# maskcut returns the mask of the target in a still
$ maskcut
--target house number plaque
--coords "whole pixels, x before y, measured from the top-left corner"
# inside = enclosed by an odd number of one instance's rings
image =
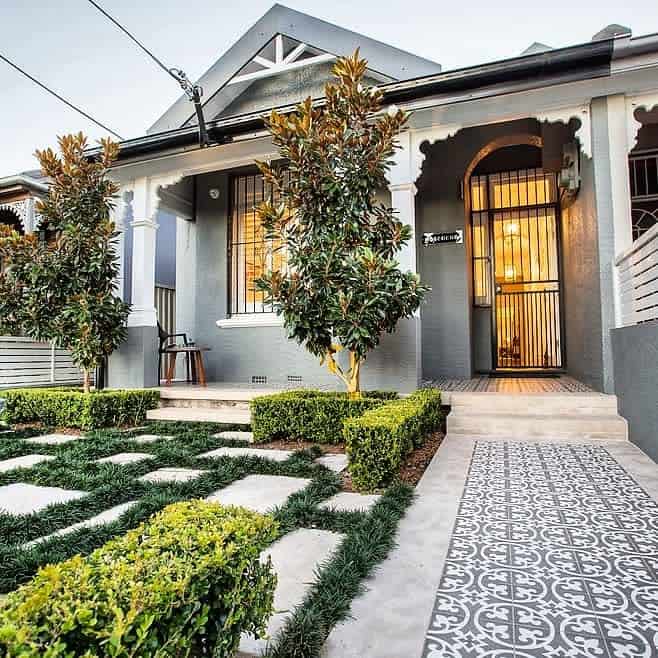
[[[454,231],[446,232],[439,232],[423,233],[422,240],[423,246],[429,246],[446,243],[461,244],[463,243],[463,230],[459,229]]]

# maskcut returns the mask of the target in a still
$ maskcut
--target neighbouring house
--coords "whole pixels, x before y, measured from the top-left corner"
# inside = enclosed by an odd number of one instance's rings
[[[152,386],[157,384],[156,267],[162,212],[175,216],[176,328],[207,347],[207,371],[210,381],[335,386],[335,380],[316,360],[287,338],[280,321],[253,288],[253,281],[267,266],[267,250],[253,208],[263,197],[265,186],[253,162],[278,157],[263,125],[263,115],[273,107],[285,110],[309,95],[320,102],[335,56],[351,54],[357,47],[369,63],[368,81],[383,90],[385,103],[413,111],[383,195],[413,229],[414,240],[399,258],[404,267],[418,272],[433,289],[419,315],[404,321],[368,359],[363,375],[364,386],[410,391],[424,380],[464,379],[474,374],[567,373],[595,390],[619,395],[621,411],[641,435],[651,421],[658,428],[656,396],[658,377],[658,35],[634,37],[626,27],[610,25],[585,43],[555,50],[536,42],[515,58],[444,72],[439,64],[276,4],[210,67],[200,80],[210,145],[200,147],[196,112],[185,96],[178,99],[141,138],[124,141],[112,174],[123,190],[115,217],[130,242],[120,286],[133,305],[127,342],[109,361],[110,386]]]
[[[77,384],[82,380],[80,372],[74,365],[68,352],[45,343],[36,342],[26,337],[0,336],[0,389],[18,386],[61,385]],[[49,181],[37,169],[0,178],[0,223],[13,227],[23,235],[41,231],[40,217],[36,209],[36,202],[47,194]],[[159,215],[160,229],[157,242],[156,282],[154,292],[158,319],[165,331],[173,333],[175,325],[175,237],[176,225],[174,216],[163,211]],[[130,229],[123,233],[125,256],[123,260],[128,273],[131,269],[132,242]]]

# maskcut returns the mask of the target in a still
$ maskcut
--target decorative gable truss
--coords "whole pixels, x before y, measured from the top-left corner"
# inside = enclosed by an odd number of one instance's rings
[[[231,85],[252,81],[281,74],[288,71],[334,60],[336,56],[290,38],[278,33],[263,49],[227,83]]]

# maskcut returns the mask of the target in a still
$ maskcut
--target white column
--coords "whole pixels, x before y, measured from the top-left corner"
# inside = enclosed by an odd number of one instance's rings
[[[391,193],[391,205],[397,211],[398,217],[402,222],[411,228],[411,238],[404,246],[397,256],[400,267],[403,271],[408,271],[417,272],[417,244],[415,210],[415,197],[417,189],[413,182],[407,182],[398,184],[390,185],[389,189]]]
[[[115,224],[115,230],[118,234],[116,239],[115,248],[119,263],[119,269],[115,284],[115,294],[125,301],[125,218],[127,206],[125,195],[129,193],[125,190],[121,189],[110,214],[110,220]]]
[[[610,172],[614,238],[614,254],[620,254],[629,248],[632,244],[632,224],[628,156],[632,146],[628,144],[627,117],[627,106],[625,98],[622,94],[608,97],[607,101],[608,111],[608,132],[609,138]]]
[[[176,221],[176,332],[186,332],[191,340],[196,338],[196,223],[177,216]]]
[[[132,309],[128,321],[128,326],[135,327],[157,326],[157,316],[155,306],[155,273],[156,251],[156,234],[158,226],[155,220],[157,209],[157,190],[150,178],[136,180],[133,190],[132,206],[133,210],[133,220],[131,224],[133,229],[132,268]]]

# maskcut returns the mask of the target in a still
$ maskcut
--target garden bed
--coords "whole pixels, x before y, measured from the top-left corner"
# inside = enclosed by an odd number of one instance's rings
[[[0,462],[40,457],[40,462],[0,472],[0,502],[8,487],[31,487],[32,491],[72,494],[69,499],[25,513],[0,513],[0,596],[31,580],[42,565],[64,562],[76,554],[87,555],[115,537],[121,536],[166,506],[176,502],[221,495],[228,488],[253,476],[286,477],[307,483],[272,511],[281,538],[301,529],[341,534],[341,541],[330,559],[321,566],[316,578],[309,578],[309,589],[275,643],[274,656],[318,656],[322,643],[335,624],[347,619],[352,598],[359,593],[362,582],[393,547],[397,524],[414,496],[411,487],[399,483],[388,488],[370,510],[343,512],[320,506],[343,489],[342,477],[315,461],[323,452],[319,446],[280,441],[266,447],[293,450],[293,454],[282,462],[253,456],[210,457],[205,453],[248,444],[213,436],[218,432],[238,427],[185,423],[151,423],[146,427],[127,432],[119,429],[98,430],[57,443],[40,443],[36,436],[44,433],[44,429],[26,428],[0,436]],[[143,477],[163,469],[188,473],[196,471],[198,476],[178,481],[155,481]],[[147,455],[137,460],[125,460],[125,455]],[[123,460],[113,463],[106,460],[123,454]],[[102,516],[113,510],[122,510],[110,518]],[[330,446],[327,451],[340,451],[341,446]]]

